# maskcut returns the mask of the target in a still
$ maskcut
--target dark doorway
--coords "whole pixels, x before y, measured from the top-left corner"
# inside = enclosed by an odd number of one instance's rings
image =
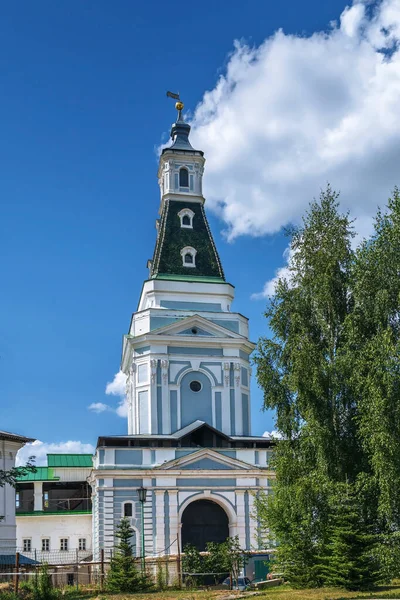
[[[200,551],[204,551],[206,547],[207,542],[223,543],[229,535],[229,524],[228,517],[224,510],[217,504],[209,500],[199,500],[191,503],[184,511],[182,517],[182,546],[183,550],[187,544],[193,545]]]

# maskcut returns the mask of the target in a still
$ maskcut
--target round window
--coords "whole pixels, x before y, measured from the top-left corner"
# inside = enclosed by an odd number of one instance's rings
[[[202,388],[202,386],[200,382],[198,381],[191,381],[189,386],[191,390],[191,391],[195,392],[199,392]]]
[[[198,329],[195,327],[194,326],[191,330],[191,333],[195,335],[198,333]]]

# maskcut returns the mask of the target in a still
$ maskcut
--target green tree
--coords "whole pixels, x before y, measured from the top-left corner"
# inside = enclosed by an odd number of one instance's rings
[[[34,464],[35,458],[34,456],[30,456],[26,465],[18,467],[14,467],[11,469],[6,471],[0,469],[0,487],[3,487],[7,484],[15,487],[17,482],[18,478],[31,472],[36,472],[36,468]]]
[[[183,549],[182,564],[182,571],[185,583],[187,587],[194,587],[203,583],[203,577],[198,575],[200,573],[204,573],[204,559],[197,547],[191,544],[186,544]]]
[[[324,584],[343,587],[350,590],[357,590],[370,589],[380,582],[382,577],[378,551],[378,537],[373,530],[373,526],[366,521],[359,499],[353,487],[348,484],[338,484],[332,499],[332,509],[328,534],[329,541],[326,546],[326,554],[321,559]]]
[[[132,593],[145,590],[152,587],[152,583],[146,573],[141,573],[137,568],[137,561],[133,556],[133,549],[131,540],[134,532],[127,518],[123,518],[117,528],[115,535],[119,541],[115,549],[115,552],[110,565],[110,570],[107,576],[107,589],[112,592],[121,593]]]
[[[238,535],[233,537],[229,537],[224,543],[220,544],[221,558],[221,563],[230,574],[231,574],[233,582],[233,587],[237,585],[240,572],[245,566],[248,561],[248,554],[240,545],[239,539]]]
[[[268,499],[265,508],[265,524],[279,541],[277,552],[278,564],[289,573],[291,582],[297,586],[321,585],[320,558],[325,552],[329,514],[329,500],[332,482],[354,481],[365,462],[356,427],[357,405],[353,390],[349,383],[349,365],[347,359],[347,338],[346,323],[353,310],[352,285],[352,271],[354,256],[351,245],[354,234],[349,215],[339,213],[337,194],[328,187],[310,207],[303,220],[302,226],[291,231],[291,262],[289,266],[289,279],[280,279],[265,312],[273,336],[260,339],[256,355],[257,379],[264,393],[264,407],[276,410],[277,426],[284,438],[276,445],[274,463],[277,478],[273,496]]]
[[[3,487],[7,484],[15,488],[18,478],[31,472],[36,472],[36,468],[34,464],[35,458],[34,456],[30,456],[26,465],[18,467],[14,467],[9,470],[0,470],[0,487]],[[2,521],[4,517],[0,515],[0,521]]]
[[[371,238],[363,242],[357,251],[354,269],[354,310],[348,325],[349,351],[353,368],[351,382],[358,394],[358,423],[360,438],[371,468],[377,497],[380,517],[387,522],[390,529],[400,521],[400,318],[400,192],[396,187],[385,211],[379,210],[375,222],[374,232]]]

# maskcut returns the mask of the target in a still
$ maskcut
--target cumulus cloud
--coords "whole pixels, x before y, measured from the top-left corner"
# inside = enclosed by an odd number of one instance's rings
[[[28,443],[17,452],[16,465],[19,466],[25,464],[30,456],[35,456],[35,464],[38,466],[47,464],[46,454],[51,453],[94,453],[95,449],[92,444],[79,441],[70,440],[65,442],[53,443],[44,442],[37,440],[32,443]]]
[[[87,408],[91,411],[98,414],[106,412],[112,412],[123,418],[127,417],[126,381],[126,375],[120,370],[114,377],[112,381],[107,383],[105,391],[106,395],[113,396],[117,396],[119,400],[117,407],[101,402],[95,402],[90,404]]]
[[[112,381],[107,383],[105,392],[107,395],[111,395],[119,397],[119,402],[118,407],[114,409],[117,415],[126,419],[127,415],[127,410],[126,387],[126,375],[120,370],[114,377]]]
[[[293,250],[289,247],[284,250],[283,256],[286,262],[285,265],[277,269],[274,277],[270,280],[266,282],[262,291],[251,295],[251,299],[256,300],[267,298],[273,295],[275,291],[275,287],[280,279],[286,279],[290,284],[291,276],[291,272],[290,268],[291,260],[293,256]]]
[[[310,202],[329,181],[334,189],[340,190],[342,208],[350,210],[363,234],[368,234],[378,204],[383,205],[394,185],[399,182],[400,130],[400,0],[385,0],[375,3],[356,1],[342,12],[339,24],[333,24],[328,31],[315,33],[307,37],[286,34],[280,30],[256,47],[236,42],[225,71],[213,89],[207,92],[193,114],[191,140],[193,145],[204,150],[207,158],[207,173],[204,183],[208,205],[226,222],[226,234],[230,241],[242,235],[258,236],[275,233],[290,223],[297,223]],[[271,281],[260,295],[264,296],[274,286]]]

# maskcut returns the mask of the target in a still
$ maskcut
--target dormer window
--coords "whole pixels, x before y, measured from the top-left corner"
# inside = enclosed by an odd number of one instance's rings
[[[181,228],[193,228],[193,222],[194,212],[191,210],[187,208],[181,210],[178,214],[180,221]]]
[[[196,267],[195,260],[195,259],[197,252],[194,248],[190,247],[186,247],[181,250],[181,254],[183,262],[183,266],[186,267]]]
[[[182,167],[179,171],[179,188],[183,187],[188,188],[189,186],[189,173],[187,168],[186,167]]]

